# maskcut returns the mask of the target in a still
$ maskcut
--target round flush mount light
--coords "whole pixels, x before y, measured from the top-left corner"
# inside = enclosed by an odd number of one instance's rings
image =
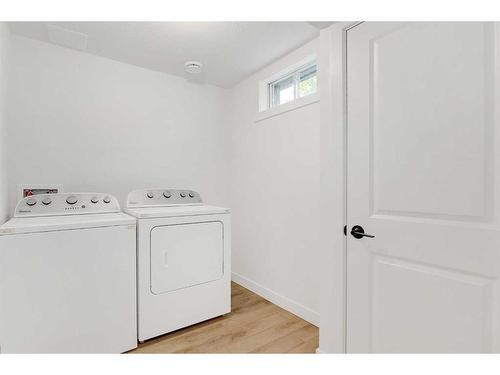
[[[200,74],[202,70],[202,63],[197,61],[188,61],[184,63],[184,65],[185,71],[190,74]]]

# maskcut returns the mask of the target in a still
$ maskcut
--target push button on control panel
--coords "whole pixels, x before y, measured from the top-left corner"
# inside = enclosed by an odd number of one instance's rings
[[[183,199],[184,198],[186,197],[186,193],[185,192],[181,192],[180,195]]]
[[[76,196],[72,195],[68,197],[67,196],[66,202],[71,205],[73,205],[78,202],[78,200]]]
[[[189,193],[189,197],[192,198],[194,198],[195,195],[193,193]]]
[[[154,196],[154,194],[150,192],[148,192],[147,195],[148,198],[152,199]]]
[[[95,204],[98,203],[99,200],[97,196],[96,198],[95,196],[91,198],[91,203]]]
[[[167,198],[171,198],[172,195],[171,194],[169,191],[165,191],[163,194],[164,197]]]
[[[111,202],[111,198],[108,196],[107,196],[103,198],[103,202],[107,204],[109,204]]]
[[[50,197],[46,197],[42,199],[42,203],[45,205],[50,205],[52,203],[52,199]]]
[[[29,206],[33,206],[37,203],[36,199],[32,198],[31,198],[27,200],[26,203]]]

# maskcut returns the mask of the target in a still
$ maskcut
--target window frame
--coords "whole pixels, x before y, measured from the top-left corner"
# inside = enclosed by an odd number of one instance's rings
[[[273,80],[268,80],[267,87],[267,109],[275,108],[280,106],[314,94],[318,92],[318,88],[313,92],[304,96],[300,96],[300,92],[299,88],[300,82],[300,74],[306,70],[310,68],[315,67],[316,80],[318,80],[318,65],[315,57],[313,60],[310,60],[306,63],[292,69],[287,70],[287,73],[283,74],[279,77]],[[289,78],[293,78],[293,83],[294,95],[293,99],[281,104],[276,104],[275,101],[276,96],[274,88],[276,87],[275,85],[281,81]]]
[[[268,83],[268,108],[272,108],[281,105],[281,104],[274,104],[276,96],[275,90],[276,84],[289,79],[292,78],[292,83],[291,87],[293,87],[293,99],[289,100],[288,102],[292,101],[296,99],[296,93],[297,87],[296,78],[296,74],[289,74],[277,79],[277,80]],[[284,104],[288,103],[286,102],[282,104]]]
[[[319,63],[316,52],[311,54],[303,55],[294,63],[286,65],[280,63],[281,67],[277,67],[274,74],[269,74],[269,68],[265,70],[268,74],[262,75],[258,82],[258,101],[255,115],[254,116],[254,122],[257,123],[272,117],[303,107],[316,103],[320,101],[320,95],[321,87],[320,76],[321,76]],[[269,107],[269,84],[305,66],[312,64],[312,63],[316,62],[317,72],[317,91],[313,93],[274,107]]]

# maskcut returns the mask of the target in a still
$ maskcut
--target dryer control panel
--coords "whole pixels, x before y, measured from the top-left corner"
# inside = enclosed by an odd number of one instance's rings
[[[71,215],[86,214],[109,213],[120,212],[120,206],[116,198],[110,194],[102,193],[60,193],[58,194],[44,194],[29,196],[24,198],[19,201],[15,208],[14,217],[29,217],[50,216]]]
[[[170,189],[141,189],[130,192],[127,198],[127,208],[149,207],[156,206],[194,205],[198,205],[202,204],[201,196],[196,191],[183,189]]]

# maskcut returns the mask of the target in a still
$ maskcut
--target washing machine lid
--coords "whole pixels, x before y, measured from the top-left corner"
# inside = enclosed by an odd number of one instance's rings
[[[128,208],[123,210],[128,214],[140,219],[149,218],[177,217],[203,215],[223,214],[227,214],[231,211],[227,208],[207,205],[200,204],[202,205],[189,205],[145,207],[137,208]]]
[[[116,213],[87,214],[58,216],[30,217],[15,217],[0,226],[0,235],[8,235],[26,233],[33,233],[55,231],[80,229],[104,227],[127,225],[135,225],[136,220],[132,217],[123,213],[120,212]]]

